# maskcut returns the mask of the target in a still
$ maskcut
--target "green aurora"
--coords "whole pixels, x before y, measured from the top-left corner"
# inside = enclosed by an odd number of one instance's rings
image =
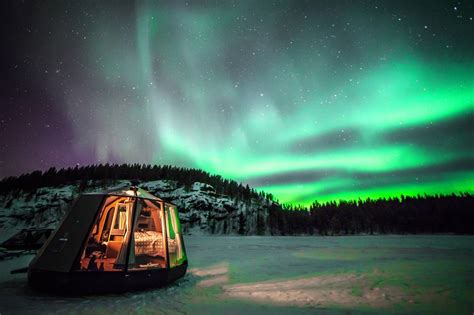
[[[315,200],[322,201],[424,194],[474,192],[474,44],[472,40],[472,3],[453,4],[442,1],[422,1],[415,3],[400,1],[370,1],[359,4],[348,1],[328,2],[321,1],[163,2],[142,1],[130,6],[99,3],[85,5],[73,33],[54,47],[40,46],[38,55],[55,56],[48,67],[56,67],[61,57],[69,56],[76,66],[68,68],[67,60],[61,63],[61,76],[50,75],[46,81],[49,86],[61,86],[64,103],[60,109],[68,119],[73,133],[71,155],[82,163],[92,160],[78,158],[88,152],[94,163],[114,162],[167,164],[197,168],[235,180],[272,194],[281,202],[308,205]],[[71,35],[81,41],[72,54],[69,48]],[[46,8],[52,17],[57,17],[65,8]],[[60,32],[55,24],[46,24]]]
[[[348,65],[332,72],[334,56],[307,46],[325,33],[314,35],[302,27],[302,35],[283,48],[271,39],[254,43],[242,52],[254,61],[241,61],[237,77],[231,74],[226,63],[228,45],[242,47],[236,42],[246,40],[236,35],[226,39],[225,30],[237,28],[235,15],[211,11],[197,12],[175,16],[146,7],[138,11],[137,34],[144,82],[154,82],[147,89],[158,117],[166,109],[165,120],[161,120],[155,133],[165,152],[179,160],[183,158],[192,161],[192,166],[239,181],[247,182],[286,203],[310,204],[316,199],[320,201],[411,195],[474,191],[473,160],[474,63],[456,60],[427,58],[401,44],[381,55],[390,55],[364,67]],[[151,74],[155,54],[173,56],[161,64],[168,81],[179,82],[179,91],[183,96],[183,105],[191,115],[183,117],[183,108],[162,96],[169,94],[159,89],[161,77]],[[466,120],[468,116],[467,130],[448,130],[448,135],[437,132],[446,123],[455,125]],[[471,165],[465,168],[449,167],[464,162]],[[171,33],[170,29],[179,29],[177,38]],[[435,137],[447,137],[429,140],[431,131]],[[367,49],[367,56],[378,49]],[[403,137],[414,130],[412,137]],[[161,153],[154,160],[161,162]]]

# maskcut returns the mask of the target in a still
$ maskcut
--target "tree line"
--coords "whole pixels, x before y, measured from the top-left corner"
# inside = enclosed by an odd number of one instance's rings
[[[261,195],[247,185],[243,185],[235,181],[222,178],[220,175],[214,175],[199,169],[175,167],[168,165],[128,164],[97,164],[99,165],[77,166],[58,170],[53,167],[44,172],[39,171],[23,174],[17,177],[12,176],[4,178],[0,182],[0,193],[21,189],[25,191],[31,191],[41,187],[57,186],[76,183],[80,181],[80,188],[86,187],[88,181],[99,181],[104,186],[111,184],[118,180],[122,179],[143,181],[162,180],[174,180],[188,187],[189,187],[195,182],[207,183],[215,188],[217,194],[224,194],[234,198],[245,199],[257,198]]]
[[[217,194],[223,194],[239,200],[250,201],[255,199],[269,201],[267,207],[263,208],[266,213],[258,213],[256,233],[263,235],[266,231],[273,235],[347,235],[365,233],[369,234],[402,233],[445,233],[474,234],[474,195],[467,193],[444,195],[419,195],[412,197],[386,198],[320,203],[316,201],[308,207],[289,205],[282,205],[274,201],[273,195],[262,192],[258,192],[246,185],[197,169],[176,167],[167,165],[127,164],[99,164],[93,165],[61,169],[51,168],[45,172],[36,171],[16,177],[6,177],[0,181],[0,194],[15,190],[32,191],[41,187],[56,186],[80,183],[79,188],[87,186],[89,180],[101,182],[103,186],[111,185],[114,181],[122,179],[143,181],[162,180],[174,180],[189,188],[194,182],[206,183],[214,187]],[[245,222],[245,218],[240,216],[239,221]]]
[[[301,207],[283,206],[283,211],[275,207],[270,208],[269,219],[270,233],[286,235],[305,234],[331,235],[376,234],[423,234],[441,233],[474,234],[474,195],[467,193],[446,195],[418,195],[414,197],[402,196],[398,198],[385,198],[321,203],[315,202],[308,208]]]

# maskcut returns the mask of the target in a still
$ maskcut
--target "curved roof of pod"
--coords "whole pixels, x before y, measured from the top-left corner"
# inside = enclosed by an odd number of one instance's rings
[[[145,199],[150,199],[158,201],[165,201],[153,195],[147,191],[141,188],[134,186],[130,186],[128,187],[119,188],[115,188],[108,190],[97,192],[85,193],[85,195],[109,195],[116,196],[131,197],[135,197]]]

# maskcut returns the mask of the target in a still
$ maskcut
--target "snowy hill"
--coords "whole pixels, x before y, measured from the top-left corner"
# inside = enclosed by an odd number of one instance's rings
[[[269,208],[274,202],[261,198],[252,197],[249,201],[217,194],[212,186],[204,183],[196,182],[188,187],[171,180],[160,180],[156,181],[142,182],[139,186],[159,197],[172,202],[178,206],[184,233],[201,234],[269,234],[267,223]],[[58,224],[71,203],[79,194],[81,188],[86,192],[101,191],[107,189],[95,181],[89,181],[86,188],[80,187],[80,183],[55,187],[42,187],[31,192],[15,191],[0,194],[0,228],[2,232],[0,236],[0,242],[6,239],[22,228],[55,228]],[[125,187],[130,185],[130,181],[122,180],[114,183],[113,187]]]

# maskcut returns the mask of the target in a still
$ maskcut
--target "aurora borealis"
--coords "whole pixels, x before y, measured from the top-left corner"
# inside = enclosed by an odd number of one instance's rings
[[[97,163],[155,163],[197,168],[245,183],[273,194],[282,202],[308,204],[315,200],[325,200],[474,191],[474,4],[469,1],[215,1],[65,2],[5,2],[2,37],[9,46],[2,53],[0,178],[34,170]]]

